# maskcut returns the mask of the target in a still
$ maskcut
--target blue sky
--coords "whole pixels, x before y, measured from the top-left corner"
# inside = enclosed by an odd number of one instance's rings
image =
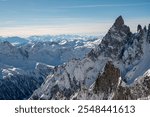
[[[0,35],[5,36],[10,36],[14,35],[23,36],[33,35],[56,34],[102,34],[106,33],[113,23],[116,18],[121,14],[125,20],[125,23],[131,27],[131,30],[135,31],[138,24],[144,25],[148,25],[150,22],[150,15],[149,11],[150,5],[150,0],[0,0]]]

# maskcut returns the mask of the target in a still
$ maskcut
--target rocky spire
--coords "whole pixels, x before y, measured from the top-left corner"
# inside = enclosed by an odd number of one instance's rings
[[[145,27],[143,28],[145,33],[147,30],[146,26],[143,26]]]
[[[127,39],[129,39],[132,33],[130,32],[130,28],[124,24],[124,20],[123,20],[122,16],[119,16],[115,21],[115,22],[111,28],[110,28],[108,32],[103,38],[99,46],[99,48],[97,48],[91,51],[88,55],[88,57],[92,58],[92,59],[97,57],[101,54],[105,55],[103,56],[111,57],[120,58],[121,55],[120,54],[121,52],[119,51],[123,50],[124,46],[127,41]]]
[[[142,31],[142,27],[143,26],[139,25],[137,27],[137,32],[141,32]]]
[[[131,32],[130,33],[130,28],[124,24],[124,18],[123,20],[122,16],[119,16],[115,21],[115,22],[112,27],[113,30],[115,28],[116,31],[121,31],[125,33],[126,34],[130,34]],[[114,31],[113,32],[114,34]]]
[[[141,25],[139,24],[137,27],[137,33],[141,33],[139,34],[143,35],[143,30]]]
[[[114,26],[119,28],[123,26],[124,25],[124,21],[122,17],[123,16],[119,16],[115,21]]]

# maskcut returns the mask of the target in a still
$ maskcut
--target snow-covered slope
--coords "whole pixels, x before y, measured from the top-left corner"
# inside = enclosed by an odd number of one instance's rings
[[[132,33],[129,27],[124,24],[123,18],[120,15],[108,32],[104,37],[98,47],[95,47],[86,57],[81,60],[72,60],[61,66],[59,66],[54,70],[54,74],[48,76],[46,81],[41,85],[41,87],[34,92],[30,99],[121,99],[116,97],[117,93],[116,92],[122,90],[119,86],[123,84],[126,87],[131,84],[134,84],[136,78],[137,79],[142,78],[144,82],[140,82],[140,86],[141,84],[144,88],[146,80],[150,77],[143,77],[143,75],[150,67],[149,62],[150,64],[150,40],[150,24],[147,31],[147,28],[143,28],[139,25],[137,29],[137,33]],[[137,94],[136,98],[120,98],[123,99],[133,99],[144,98]],[[139,88],[140,92],[145,91],[143,88]],[[149,88],[146,84],[147,91]],[[149,92],[148,94],[143,96],[148,96]],[[135,96],[136,94],[137,91],[135,91]],[[129,88],[131,90],[133,89]],[[133,86],[134,87],[137,85]]]

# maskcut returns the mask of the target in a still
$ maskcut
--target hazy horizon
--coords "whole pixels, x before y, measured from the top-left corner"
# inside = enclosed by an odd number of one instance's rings
[[[117,17],[120,15],[122,15],[125,21],[125,24],[129,26],[134,33],[138,24],[140,24],[143,26],[147,26],[150,22],[150,15],[149,13],[150,1],[146,0],[133,0],[135,1],[128,0],[124,1],[114,0],[115,1],[107,0],[78,0],[40,0],[0,0],[0,17],[1,15],[0,22],[0,36],[19,36],[24,37],[34,35],[53,35],[66,34],[89,35],[104,35],[112,25]]]

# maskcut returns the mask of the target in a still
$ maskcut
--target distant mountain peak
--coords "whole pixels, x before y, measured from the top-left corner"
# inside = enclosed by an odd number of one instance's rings
[[[118,28],[124,25],[124,18],[123,20],[122,16],[119,16],[115,21],[114,26],[118,27]]]
[[[11,47],[13,46],[10,42],[6,41],[2,42],[0,44],[1,45],[8,47],[6,46]]]

